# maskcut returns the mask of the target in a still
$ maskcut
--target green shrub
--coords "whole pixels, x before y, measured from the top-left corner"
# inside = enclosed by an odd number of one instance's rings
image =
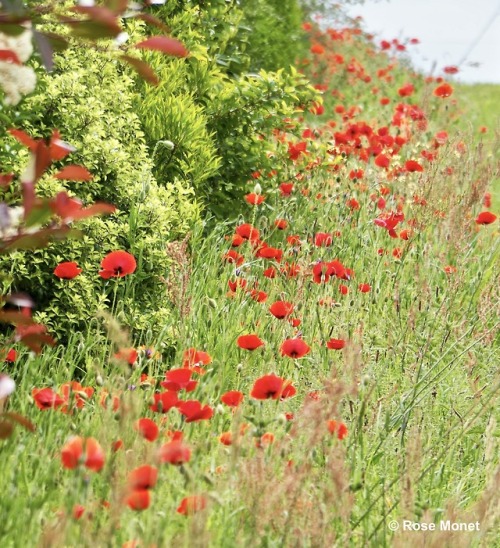
[[[39,182],[40,194],[50,196],[63,189],[87,203],[102,201],[114,204],[120,210],[112,216],[90,219],[82,223],[84,239],[53,243],[47,249],[16,253],[0,258],[1,269],[9,274],[3,280],[4,290],[25,291],[33,296],[38,306],[38,318],[46,323],[59,339],[63,341],[68,331],[83,330],[95,313],[114,300],[121,322],[130,328],[141,331],[151,326],[157,332],[170,320],[164,285],[159,281],[168,274],[169,260],[166,250],[167,241],[185,236],[194,221],[199,218],[199,209],[191,187],[182,184],[174,178],[160,187],[152,174],[151,153],[146,146],[139,119],[134,111],[134,82],[123,70],[112,54],[74,48],[57,57],[55,73],[40,76],[37,92],[21,106],[31,114],[23,128],[36,137],[49,135],[52,128],[60,128],[63,138],[78,149],[70,157],[70,162],[85,165],[94,176],[92,181],[84,183],[64,183],[48,176]],[[127,279],[103,281],[98,275],[100,262],[107,252],[122,248],[137,256],[138,271]],[[84,272],[72,281],[57,280],[52,273],[58,262],[75,260]],[[12,139],[13,150],[19,149]]]

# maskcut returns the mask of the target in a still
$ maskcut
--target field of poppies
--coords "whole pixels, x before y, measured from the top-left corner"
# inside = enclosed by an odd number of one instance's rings
[[[415,73],[404,54],[418,39],[379,42],[345,17],[329,28],[304,8],[293,75],[298,85],[282,91],[298,101],[289,112],[270,90],[282,73],[260,73],[269,90],[269,101],[241,137],[230,124],[218,150],[219,173],[231,173],[231,132],[252,145],[238,153],[250,166],[241,185],[224,179],[208,191],[192,190],[202,211],[179,236],[184,209],[166,231],[140,238],[137,226],[155,217],[139,217],[156,190],[150,177],[143,191],[113,204],[113,178],[103,178],[107,191],[86,195],[94,174],[65,136],[65,127],[46,128],[18,114],[28,110],[30,89],[20,89],[17,99],[6,87],[2,115],[8,121],[0,153],[0,244],[3,291],[0,312],[0,546],[121,546],[125,548],[176,546],[496,546],[500,541],[500,344],[498,117],[487,126],[473,118],[472,91],[465,102],[453,80],[457,67],[443,67],[433,76]],[[164,78],[155,54],[167,59],[167,70],[200,58],[211,43],[156,36],[173,21],[150,5],[139,15],[156,30],[135,47],[145,56],[128,62],[152,88],[152,67]],[[88,17],[85,37],[96,47],[122,33],[127,2],[102,2],[103,6],[80,7],[76,17]],[[0,24],[0,70],[32,70],[48,91],[51,75],[40,77],[41,62],[16,53],[13,36]],[[153,175],[159,181],[180,150],[165,132],[160,145],[143,149],[152,163],[159,147],[168,150]],[[250,96],[249,114],[257,100],[249,79],[235,96]],[[153,208],[176,209],[158,190]],[[116,230],[105,219],[122,221],[116,241],[99,234]],[[188,77],[182,85],[193,98],[198,91]],[[251,163],[250,150],[261,151],[262,163]],[[11,12],[0,23],[19,25]],[[148,241],[154,236],[160,243],[152,253]],[[168,262],[155,271],[161,254]],[[185,165],[201,158],[184,156]]]

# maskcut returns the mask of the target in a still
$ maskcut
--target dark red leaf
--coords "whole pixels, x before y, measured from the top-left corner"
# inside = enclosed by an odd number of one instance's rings
[[[160,29],[165,32],[170,32],[170,28],[168,27],[159,19],[150,14],[144,13],[138,13],[134,18],[142,20],[153,26],[154,26]]]
[[[0,188],[3,188],[9,186],[13,179],[14,175],[15,174],[10,173],[8,174],[0,174]]]
[[[39,140],[37,144],[36,150],[35,171],[35,178],[34,182],[36,182],[43,174],[52,161],[49,148],[43,140]]]
[[[27,346],[31,350],[37,354],[40,353],[44,344],[51,346],[55,346],[56,342],[50,335],[44,334],[40,334],[36,333],[26,335],[19,338],[19,342],[20,342]]]
[[[110,214],[116,212],[116,207],[110,204],[102,203],[95,203],[89,207],[81,210],[77,212],[73,215],[73,220],[79,220],[90,217],[95,215],[106,214]]]
[[[8,421],[0,421],[0,439],[8,439],[12,434],[14,427],[12,423]]]
[[[33,151],[37,148],[37,141],[33,139],[28,135],[24,131],[13,128],[7,130],[12,136],[22,144],[28,148]]]
[[[159,80],[149,64],[139,59],[127,55],[123,55],[119,57],[133,67],[141,77],[148,82],[154,85],[158,85]]]
[[[2,413],[2,418],[6,418],[22,426],[32,432],[36,431],[36,426],[27,418],[17,413],[11,412],[6,412]]]
[[[92,179],[92,175],[85,167],[77,165],[70,165],[65,167],[60,171],[55,174],[54,177],[61,180],[82,181],[88,181]]]
[[[146,49],[155,51],[159,51],[166,54],[179,57],[184,57],[188,55],[188,51],[182,43],[176,39],[165,36],[153,36],[135,45],[138,49]]]
[[[31,317],[27,316],[21,312],[15,311],[0,311],[0,322],[5,323],[16,325],[30,325],[35,324]]]

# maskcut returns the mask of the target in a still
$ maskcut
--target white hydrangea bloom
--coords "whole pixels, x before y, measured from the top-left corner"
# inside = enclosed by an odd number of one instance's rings
[[[0,61],[0,86],[3,90],[5,94],[4,103],[7,105],[16,105],[20,101],[22,96],[32,92],[35,88],[36,82],[36,75],[32,68],[6,61]],[[14,52],[21,62],[25,62],[29,59],[33,52],[32,39],[32,33],[30,29],[25,29],[27,30],[17,36],[9,36],[0,32],[0,50],[8,50]]]

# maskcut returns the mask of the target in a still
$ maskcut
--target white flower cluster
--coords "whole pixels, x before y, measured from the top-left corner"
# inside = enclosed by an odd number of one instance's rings
[[[17,64],[17,63],[5,60],[0,60],[0,86],[5,93],[4,103],[7,105],[16,105],[20,100],[22,96],[33,91],[36,84],[36,75],[32,68]],[[26,62],[30,57],[33,51],[32,42],[32,31],[28,29],[17,36],[9,36],[0,32],[0,50],[5,50],[13,52],[22,63]]]

